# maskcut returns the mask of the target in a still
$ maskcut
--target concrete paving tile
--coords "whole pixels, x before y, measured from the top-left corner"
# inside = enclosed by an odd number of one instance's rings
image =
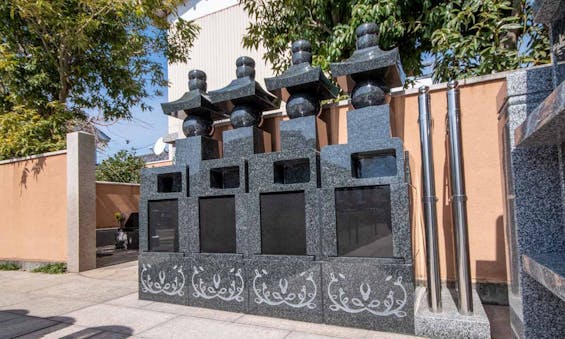
[[[0,292],[0,307],[2,306],[6,306],[22,302],[29,300],[35,299],[38,297],[30,295],[26,293],[10,292]]]
[[[369,339],[412,339],[421,338],[415,336],[402,334],[392,333],[388,332],[368,331],[368,335],[364,338]]]
[[[119,298],[106,301],[107,302],[104,303],[118,306],[122,306],[136,308],[141,308],[149,305],[155,302],[144,300],[139,300],[138,295],[138,293],[133,293]],[[170,312],[173,313],[175,312]]]
[[[285,337],[285,339],[333,339],[337,337],[335,337],[318,335],[314,334],[301,332],[294,331]]]
[[[285,330],[302,332],[325,336],[344,338],[364,338],[367,334],[367,330],[321,324],[304,322],[285,319],[267,317],[251,315],[244,315],[235,322],[265,327],[285,329]]]
[[[97,329],[63,323],[59,323],[55,325],[23,336],[17,339],[35,339],[39,338],[48,339],[56,339],[60,338],[73,339],[81,339],[90,338],[96,334],[101,333],[101,331]]]
[[[181,315],[218,320],[228,322],[233,322],[244,315],[241,313],[229,312],[217,310],[194,307],[172,304],[157,302],[155,302],[142,308],[146,309],[161,312],[171,313]]]
[[[103,302],[130,294],[136,291],[137,287],[127,282],[101,280],[79,279],[77,280],[31,292],[35,295],[57,297],[77,299],[92,302]]]
[[[12,279],[0,282],[0,290],[4,292],[17,292],[21,293],[34,291],[58,285],[65,282],[68,282],[70,279],[63,274],[61,275],[53,275],[36,273],[32,276],[28,275],[33,273],[29,273],[24,277],[20,278],[16,277]]]
[[[39,298],[27,300],[23,302],[0,307],[0,310],[17,310],[24,311],[26,315],[46,318],[49,317],[58,316],[82,308],[93,305],[91,302],[84,301],[73,299],[50,297],[39,297]]]
[[[0,339],[14,338],[20,336],[24,335],[46,328],[57,325],[57,322],[52,321],[45,319],[33,317],[24,316],[20,316],[16,318],[13,318],[8,321],[1,323]]]
[[[0,323],[4,321],[7,321],[11,319],[20,317],[21,315],[14,313],[4,311],[0,311]],[[2,327],[1,323],[0,325],[0,329]]]
[[[267,339],[283,338],[290,333],[285,330],[233,323],[219,321],[215,320],[184,316],[181,316],[139,334],[140,337],[147,338],[180,338],[203,339],[240,339],[256,338]]]
[[[173,318],[177,316],[173,314],[155,312],[147,310],[122,307],[104,304],[99,304],[68,313],[62,316],[73,320],[75,324],[88,327],[107,327],[104,331],[114,332],[131,335],[146,330]]]

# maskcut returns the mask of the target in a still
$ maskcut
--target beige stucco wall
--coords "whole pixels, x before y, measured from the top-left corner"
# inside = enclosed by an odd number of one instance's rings
[[[96,182],[96,228],[99,229],[119,226],[118,225],[113,213],[119,212],[123,213],[126,219],[126,220],[132,212],[138,212],[139,208],[139,200],[140,188],[139,184],[116,183],[106,182]]]
[[[497,95],[505,83],[504,77],[499,79],[463,84],[460,88],[462,143],[467,199],[471,273],[474,280],[484,282],[507,282],[505,231],[503,220],[503,200],[498,142],[497,111]],[[449,204],[448,149],[445,120],[447,103],[445,85],[439,85],[437,89],[431,91],[431,108],[433,123],[433,145],[438,216],[440,262],[442,279],[455,280],[453,229],[451,219],[451,209]],[[418,94],[412,90],[410,94],[393,97],[391,104],[393,110],[394,134],[402,138],[410,159],[414,208],[413,223],[417,278],[425,278],[425,256],[423,216],[421,206],[421,161],[418,116]]]
[[[67,228],[66,153],[63,151],[21,160],[13,160],[0,163],[0,260],[45,261],[67,261]]]

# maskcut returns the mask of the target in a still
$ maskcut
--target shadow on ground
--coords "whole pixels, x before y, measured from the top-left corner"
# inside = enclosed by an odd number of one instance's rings
[[[112,325],[92,327],[82,327],[74,326],[75,319],[62,316],[41,318],[43,317],[28,316],[29,311],[21,309],[9,309],[0,312],[0,339],[15,338],[42,338],[44,337],[61,338],[125,338],[133,335],[133,330],[128,327],[116,325]]]

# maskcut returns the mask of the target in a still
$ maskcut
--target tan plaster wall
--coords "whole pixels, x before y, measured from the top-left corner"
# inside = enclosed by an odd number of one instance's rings
[[[474,281],[487,282],[507,282],[505,231],[503,220],[503,197],[498,143],[497,110],[497,95],[505,83],[504,78],[492,81],[475,83],[461,86],[460,91],[463,159],[467,198],[471,273]],[[433,144],[437,202],[441,276],[450,280],[455,279],[453,228],[451,220],[451,209],[449,203],[449,186],[448,149],[445,119],[447,103],[445,86],[441,89],[431,91],[431,109],[433,121]],[[417,277],[425,279],[425,251],[423,217],[421,206],[421,163],[418,116],[418,96],[416,92],[408,95],[393,97],[391,101],[393,133],[404,140],[405,149],[409,151],[412,178],[414,247]]]
[[[41,156],[36,158],[0,164],[0,259],[5,260],[40,261],[67,261],[67,230],[66,153],[53,155]]]
[[[115,227],[119,227],[113,213],[122,212],[127,219],[132,212],[138,212],[139,208],[139,202],[140,186],[136,184],[110,183],[102,182],[96,182],[96,229]]]

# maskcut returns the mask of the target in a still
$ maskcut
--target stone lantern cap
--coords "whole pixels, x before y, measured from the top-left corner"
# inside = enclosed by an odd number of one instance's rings
[[[184,93],[180,99],[173,101],[161,104],[164,114],[172,116],[181,119],[186,119],[189,115],[198,116],[208,119],[217,120],[224,119],[228,116],[222,112],[220,108],[212,103],[206,91],[206,75],[203,71],[197,70],[191,70],[189,73],[189,91]]]
[[[305,40],[298,40],[292,44],[292,51],[293,55],[292,59],[293,65],[279,76],[265,79],[267,89],[283,101],[288,101],[289,96],[296,93],[311,93],[321,100],[336,98],[340,90],[330,82],[328,78],[324,75],[320,67],[313,67],[311,64],[312,60],[311,45],[309,41]]]
[[[356,46],[357,48],[350,58],[342,62],[330,64],[331,73],[336,78],[341,88],[348,93],[352,91],[357,81],[364,80],[370,78],[381,83],[384,87],[389,88],[402,86],[404,82],[404,73],[402,67],[399,53],[397,47],[389,51],[384,51],[379,48],[377,44],[378,40],[378,26],[374,23],[366,23],[359,26],[356,30],[357,42]]]
[[[260,84],[255,81],[255,62],[251,57],[239,57],[236,61],[237,70],[236,71],[237,79],[233,80],[230,84],[223,88],[213,91],[209,93],[212,102],[222,109],[223,112],[231,112],[235,106],[251,106],[255,109],[262,112],[279,108],[280,104],[280,100],[263,89]]]

